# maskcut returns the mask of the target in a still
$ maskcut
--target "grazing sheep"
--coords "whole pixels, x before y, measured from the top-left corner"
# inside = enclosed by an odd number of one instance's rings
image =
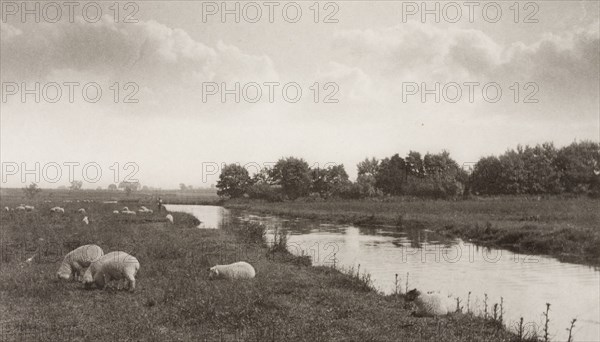
[[[238,262],[227,265],[217,265],[209,268],[209,279],[217,278],[234,279],[249,279],[254,278],[256,273],[254,268],[249,264],[245,262]]]
[[[89,224],[89,220],[87,216],[85,216],[82,221],[83,223],[87,225]]]
[[[8,212],[9,210],[10,212],[10,208],[8,207],[4,207],[4,211]]]
[[[126,211],[130,211],[128,207],[126,206],[124,207],[123,207],[121,211],[123,212]]]
[[[136,215],[136,212],[132,211],[122,211],[123,214],[130,215]]]
[[[15,208],[15,211],[24,211],[26,210],[24,206],[19,206]]]
[[[167,214],[166,217],[166,218],[172,225],[174,222],[174,220],[172,215],[171,214]]]
[[[51,212],[58,213],[63,213],[65,212],[64,208],[58,207],[54,207],[50,209]]]
[[[113,279],[117,280],[126,279],[128,283],[128,287],[131,292],[135,289],[135,277],[140,268],[140,265],[137,259],[125,252],[119,251],[115,252],[110,252],[92,263],[83,276],[83,283],[87,289],[93,285],[94,285],[101,289],[105,289],[109,281]]]
[[[147,208],[143,206],[138,210],[138,212],[143,213],[153,213],[153,210]]]
[[[87,245],[81,246],[67,254],[57,272],[58,279],[69,279],[73,273],[73,279],[76,280],[81,276],[86,268],[95,260],[105,255],[103,251],[99,246],[91,244],[93,245]]]
[[[449,296],[444,296],[438,293],[428,293],[426,294],[422,293],[416,289],[413,289],[406,294],[406,299],[409,301],[414,301],[418,309],[413,314],[420,317],[431,316],[439,316],[446,315],[451,312],[454,304]]]
[[[34,206],[31,206],[28,205],[24,206],[25,210],[28,211],[32,211],[34,210]]]
[[[87,211],[83,208],[81,208],[77,210],[78,213],[85,214],[86,212]]]
[[[118,210],[114,210],[113,213],[114,214],[119,214],[119,211]]]

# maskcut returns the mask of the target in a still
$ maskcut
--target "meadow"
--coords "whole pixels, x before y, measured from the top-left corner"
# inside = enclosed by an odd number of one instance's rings
[[[70,198],[46,195],[34,202],[25,200],[16,193],[0,198],[0,206],[14,207],[20,203],[35,205],[34,212],[3,212],[0,216],[0,235],[2,244],[0,282],[0,331],[3,341],[76,341],[93,340],[132,341],[136,340],[169,341],[398,341],[517,341],[517,337],[504,329],[497,321],[475,317],[470,314],[455,313],[442,318],[418,318],[411,315],[412,304],[405,301],[402,295],[382,295],[369,286],[368,277],[346,274],[333,268],[308,266],[304,258],[293,257],[284,250],[263,244],[261,227],[234,224],[219,230],[196,229],[197,220],[187,214],[175,213],[175,225],[167,224],[164,219],[165,212],[127,217],[111,213],[127,204],[133,211],[143,204],[154,209],[151,197],[118,198],[119,203],[103,203],[99,194],[90,202],[84,191]],[[55,274],[65,253],[78,246],[90,243],[98,244],[106,252],[120,250],[134,255],[141,263],[135,292],[123,291],[116,282],[106,290],[86,290],[80,283],[59,281]],[[240,260],[250,261],[257,269],[257,277],[249,281],[208,280],[208,267]],[[86,209],[91,224],[83,226],[81,214],[74,213],[81,207]],[[48,209],[57,205],[65,208],[66,214],[51,214]],[[34,255],[32,264],[24,261]],[[113,193],[103,199],[115,199]]]

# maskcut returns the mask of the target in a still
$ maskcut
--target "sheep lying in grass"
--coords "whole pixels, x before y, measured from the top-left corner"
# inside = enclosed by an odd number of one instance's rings
[[[174,220],[172,215],[171,214],[167,214],[166,217],[166,218],[172,225],[174,222]]]
[[[23,211],[27,210],[24,208],[26,207],[21,205],[17,207],[16,206],[15,211]]]
[[[87,211],[83,208],[81,208],[77,210],[78,213],[85,214],[86,212]]]
[[[34,210],[34,206],[27,205],[23,207],[26,209],[24,210],[28,211],[32,211]]]
[[[143,213],[153,213],[153,210],[149,209],[144,206],[142,206],[138,211],[138,212]]]
[[[237,262],[232,264],[224,265],[217,265],[209,268],[209,279],[217,278],[232,279],[249,279],[254,278],[256,273],[254,268],[246,262]]]
[[[137,259],[125,252],[119,251],[115,251],[107,254],[93,262],[83,276],[83,284],[87,289],[93,285],[104,290],[111,279],[117,280],[126,279],[128,283],[128,287],[131,292],[135,289],[135,277],[140,268],[140,265]]]
[[[10,208],[8,207],[4,207],[4,211],[8,212],[9,210],[10,212]]]
[[[51,212],[56,213],[65,213],[64,208],[58,207],[54,207],[50,209]]]
[[[65,257],[60,267],[57,272],[58,279],[69,279],[73,274],[73,279],[77,281],[82,274],[85,268],[89,267],[91,263],[104,255],[103,249],[96,245],[84,245],[68,253]]]
[[[451,298],[437,293],[422,293],[416,289],[413,289],[406,294],[406,299],[409,301],[414,301],[418,309],[413,314],[418,317],[435,316],[439,316],[446,315],[451,312],[454,304]]]
[[[85,216],[82,221],[85,225],[88,225],[89,224],[89,220],[87,216]]]
[[[118,210],[114,210],[113,213],[114,214],[119,214],[119,211]]]

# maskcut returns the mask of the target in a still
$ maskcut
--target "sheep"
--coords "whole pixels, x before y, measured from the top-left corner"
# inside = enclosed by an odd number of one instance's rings
[[[126,205],[125,207],[123,207],[121,211],[129,211],[129,209]]]
[[[81,208],[77,210],[78,213],[85,214],[86,212],[87,211],[83,208]]]
[[[24,206],[25,210],[30,212],[31,211],[35,210],[34,209],[34,206],[33,206],[28,205]]]
[[[234,279],[249,279],[254,278],[256,273],[254,268],[246,262],[237,262],[227,265],[217,265],[209,268],[209,279],[217,278]]]
[[[166,218],[172,225],[174,222],[174,220],[172,215],[171,214],[167,214],[166,217]]]
[[[140,213],[153,213],[153,210],[149,209],[144,206],[143,206],[137,211]]]
[[[57,272],[57,277],[60,279],[70,279],[72,274],[75,281],[82,275],[85,268],[89,267],[91,263],[104,255],[103,251],[99,246],[91,244],[93,245],[87,245],[81,246],[67,254]]]
[[[406,294],[407,301],[414,301],[417,307],[416,311],[413,314],[420,317],[431,316],[439,316],[446,315],[451,312],[454,304],[451,298],[437,293],[422,293],[416,289],[413,289]]]
[[[119,214],[119,211],[118,210],[114,210],[113,213],[114,214]]]
[[[132,211],[122,211],[123,214],[132,215],[136,215],[136,212]]]
[[[10,208],[8,207],[4,207],[4,211],[9,212],[10,210]]]
[[[89,220],[87,216],[85,216],[82,221],[85,225],[88,225],[89,224]]]
[[[128,287],[130,291],[134,291],[136,282],[135,277],[140,268],[140,264],[136,258],[125,252],[119,251],[115,251],[107,254],[93,262],[85,273],[82,281],[85,287],[89,288],[94,285],[99,288],[106,289],[108,282],[112,279],[119,280],[126,279],[128,283]]]
[[[56,213],[65,213],[64,208],[58,207],[54,207],[50,209],[51,212]]]
[[[15,208],[15,211],[24,211],[26,210],[24,206],[19,206]]]

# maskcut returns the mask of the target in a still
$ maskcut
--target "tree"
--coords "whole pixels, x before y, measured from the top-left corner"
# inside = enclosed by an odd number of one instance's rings
[[[117,191],[117,186],[115,184],[111,184],[108,186],[108,190],[113,191]]]
[[[69,189],[72,190],[79,190],[81,189],[83,184],[82,181],[78,181],[74,180],[75,181],[72,181],[70,186]]]
[[[181,191],[183,191],[187,190],[187,187],[184,183],[180,183],[179,186]]]
[[[409,174],[410,175],[419,177],[423,177],[425,173],[424,168],[424,163],[419,152],[410,151],[408,155],[405,160]]]
[[[597,183],[598,174],[600,170],[600,144],[589,141],[583,141],[579,143],[575,142],[568,146],[561,148],[557,154],[555,165],[560,175],[560,182],[565,191],[572,192],[586,192],[588,188]]]
[[[39,193],[43,190],[39,188],[38,187],[36,183],[31,183],[29,186],[25,187],[22,189],[26,198],[30,200],[33,200],[37,195]]]
[[[350,184],[349,178],[342,164],[339,165],[331,166],[325,169],[314,169],[310,170],[312,181],[311,190],[318,193],[323,198],[327,198],[333,196],[340,195],[342,191],[344,191],[346,186]]]
[[[394,195],[401,195],[402,193],[403,184],[406,182],[407,174],[406,170],[407,170],[405,161],[397,153],[390,158],[386,158],[382,160],[379,166],[378,172],[376,175],[376,187],[383,191],[384,193]]]
[[[292,157],[289,157],[284,159],[280,159],[273,168],[271,177],[276,184],[281,185],[283,193],[290,199],[295,199],[299,197],[308,195],[311,185],[310,168],[305,160]]]
[[[217,195],[222,196],[228,196],[232,198],[242,197],[246,192],[251,183],[250,177],[248,171],[240,165],[234,164],[230,164],[224,166],[219,177],[216,187],[218,188]]]
[[[378,172],[379,168],[379,161],[375,158],[368,159],[367,158],[363,161],[358,163],[357,166],[358,175],[357,178],[357,187],[361,197],[371,197],[375,196],[379,193],[376,188],[376,176]]]
[[[475,165],[472,173],[470,177],[471,188],[474,192],[482,194],[491,194],[489,195],[501,194],[503,190],[503,184],[501,183],[502,165],[499,159],[494,156],[488,156],[480,159]]]
[[[134,191],[138,191],[141,187],[141,185],[139,182],[135,182],[123,181],[119,184],[118,188],[123,189],[128,193],[130,193]]]

